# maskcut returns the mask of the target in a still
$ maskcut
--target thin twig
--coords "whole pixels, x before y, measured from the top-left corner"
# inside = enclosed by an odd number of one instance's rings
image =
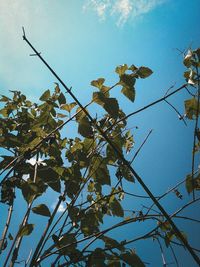
[[[187,124],[185,120],[183,115],[179,114],[181,113],[176,109],[177,108],[173,106],[170,102],[165,99],[164,101],[170,106],[171,106],[173,110],[176,110],[174,111],[178,114],[179,120],[182,120],[187,127]]]
[[[110,128],[111,128],[122,121],[127,119],[132,116],[145,110],[163,101],[171,96],[175,94],[184,88],[186,88],[188,84],[185,84],[183,85],[167,95],[163,97],[162,97],[155,101],[135,111],[130,113],[117,121],[109,128],[106,130],[110,130]]]
[[[135,159],[144,145],[148,139],[151,134],[153,130],[152,128],[147,135],[142,143],[138,149],[130,162],[131,165]]]
[[[158,243],[160,248],[161,254],[163,265],[163,267],[166,267],[167,266],[164,254],[162,246],[160,241],[159,238],[156,238],[156,239]]]

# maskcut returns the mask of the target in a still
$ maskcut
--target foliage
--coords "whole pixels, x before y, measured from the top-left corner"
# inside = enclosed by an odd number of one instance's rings
[[[142,211],[126,218],[122,200],[126,197],[122,182],[134,183],[136,179],[124,163],[119,159],[118,155],[107,142],[102,134],[98,130],[98,126],[105,133],[117,150],[124,156],[134,148],[134,140],[133,135],[127,127],[127,118],[117,99],[111,96],[113,87],[119,87],[128,101],[134,102],[136,94],[135,86],[138,79],[144,79],[151,75],[152,71],[146,67],[129,66],[125,64],[117,67],[115,71],[118,77],[118,82],[113,86],[106,85],[103,77],[91,82],[91,86],[95,87],[90,104],[95,103],[104,111],[104,115],[96,117],[94,125],[82,108],[78,107],[76,102],[69,102],[57,83],[55,85],[54,91],[46,90],[40,98],[38,103],[34,103],[19,91],[12,91],[12,97],[2,96],[0,100],[5,105],[0,111],[0,145],[3,151],[7,151],[0,162],[0,168],[5,175],[1,181],[1,203],[13,207],[16,197],[22,195],[27,205],[27,210],[15,238],[5,230],[1,242],[1,252],[8,250],[7,264],[12,253],[11,266],[17,261],[21,241],[24,236],[33,235],[38,226],[31,223],[33,213],[37,216],[42,216],[48,218],[46,227],[34,250],[30,266],[36,266],[49,258],[54,266],[70,266],[78,264],[82,266],[130,266],[141,267],[145,265],[134,250],[130,249],[129,242],[116,240],[107,235],[111,230],[137,221],[142,222],[148,219],[157,220],[158,224],[152,234],[145,236],[147,238],[164,236],[167,248],[176,235],[171,226],[164,218],[162,214],[156,215],[143,214]],[[189,86],[196,90],[191,99],[185,100],[185,112],[188,119],[197,121],[199,114],[199,76],[198,72],[200,56],[200,49],[188,53],[183,61],[188,70],[183,74]],[[186,180],[186,187],[189,194],[200,188],[199,173],[194,174],[194,169]],[[52,212],[43,201],[43,197],[49,189],[59,195],[57,204]],[[61,129],[71,121],[75,123],[78,134],[73,138],[67,137]],[[104,229],[104,223],[108,216],[118,220],[110,228]],[[199,130],[196,125],[195,132],[195,151],[199,151]],[[61,215],[58,214],[59,207],[64,204],[65,208]],[[180,193],[176,188],[176,195],[180,198]],[[36,200],[38,205],[32,207]]]

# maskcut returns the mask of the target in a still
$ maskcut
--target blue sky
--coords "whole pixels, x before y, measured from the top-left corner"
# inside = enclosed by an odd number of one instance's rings
[[[164,95],[168,88],[175,84],[175,88],[183,84],[184,80],[182,76],[184,69],[180,52],[190,47],[196,48],[200,45],[199,20],[200,0],[194,0],[107,0],[103,1],[93,0],[59,0],[28,1],[22,0],[1,0],[0,8],[0,93],[8,95],[9,90],[19,89],[34,101],[46,89],[53,89],[55,79],[36,57],[28,57],[32,52],[22,38],[22,26],[26,27],[26,35],[61,77],[79,98],[83,104],[87,104],[93,91],[90,85],[90,81],[103,76],[109,85],[115,83],[117,78],[114,72],[115,66],[126,63],[139,66],[144,65],[149,67],[155,72],[150,78],[138,82],[136,89],[136,101],[132,104],[121,96],[119,100],[124,110],[128,113]],[[129,127],[137,125],[139,128],[135,133],[136,148],[140,145],[150,129],[153,129],[153,133],[135,163],[135,167],[155,194],[160,194],[182,179],[191,171],[192,123],[188,122],[187,128],[178,118],[176,113],[163,103],[129,120]],[[156,255],[152,257],[152,250],[145,244],[133,244],[141,256],[148,262],[152,262],[151,266],[161,266],[161,259]],[[180,112],[184,114],[183,101],[190,97],[184,92],[171,98],[170,101],[178,108]],[[178,250],[178,254],[182,259],[182,267],[195,266],[189,256]],[[173,196],[164,202],[170,211],[174,211],[178,207]],[[199,243],[192,231],[190,231],[191,241],[198,247]],[[134,190],[139,193],[143,192],[137,184]],[[197,209],[192,209],[189,214],[194,214]],[[119,90],[112,94],[119,97]],[[149,249],[150,253],[145,254]],[[184,186],[182,192],[185,193]]]

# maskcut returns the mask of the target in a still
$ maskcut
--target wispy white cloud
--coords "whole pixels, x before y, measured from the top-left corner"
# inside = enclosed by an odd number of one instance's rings
[[[66,209],[66,205],[68,204],[65,204],[69,202],[67,201],[66,203],[64,202],[61,203],[58,209],[58,212],[61,213],[65,211]],[[53,211],[56,206],[57,204],[57,201],[56,201],[51,205],[51,208]]]
[[[105,20],[107,11],[109,9],[110,5],[110,0],[98,1],[100,0],[89,0],[85,1],[85,2],[83,6],[83,10],[86,11],[90,9],[94,10],[97,14],[100,20]]]
[[[111,14],[116,14],[118,17],[117,25],[119,26],[124,24],[130,16],[132,12],[133,8],[133,1],[129,0],[118,0],[113,6],[111,10]]]
[[[128,19],[135,18],[144,15],[144,14],[149,12],[154,9],[159,5],[166,1],[167,0],[85,0],[83,7],[84,10],[92,10],[96,13],[100,20],[104,20],[110,15],[115,17],[116,19],[116,23],[119,27],[120,26],[124,25]]]

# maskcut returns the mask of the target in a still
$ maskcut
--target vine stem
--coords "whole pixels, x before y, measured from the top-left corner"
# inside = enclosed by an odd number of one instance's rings
[[[37,266],[36,261],[36,259],[42,245],[48,231],[50,227],[52,222],[53,222],[55,216],[62,201],[63,201],[63,197],[65,196],[65,192],[64,191],[63,196],[60,197],[58,202],[57,203],[57,204],[51,216],[48,221],[48,223],[41,237],[35,250],[33,254],[32,259],[30,263],[30,267],[33,266]]]
[[[195,198],[195,183],[194,179],[195,165],[195,152],[196,138],[198,130],[198,124],[199,116],[200,106],[199,108],[200,102],[200,81],[198,67],[196,67],[197,77],[198,77],[197,80],[197,89],[198,87],[197,96],[197,102],[196,117],[194,131],[193,141],[192,158],[192,182],[193,188],[192,192],[193,196],[193,201]]]
[[[159,239],[160,238],[156,238],[157,241],[159,245],[161,253],[162,260],[163,262],[163,267],[167,267],[167,265],[164,254],[163,248],[161,243]]]
[[[9,207],[8,212],[8,214],[7,219],[4,230],[2,234],[2,237],[0,243],[0,254],[2,253],[6,237],[9,227],[10,224],[13,211],[13,204]]]
[[[41,55],[33,46],[26,37],[25,32],[23,34],[23,39],[32,49],[44,64],[56,78],[78,105],[88,118],[90,122],[104,138],[108,144],[112,147],[113,151],[117,154],[119,158],[123,163],[131,172],[135,177],[144,190],[150,197],[160,211],[169,223],[173,229],[176,234],[180,239],[195,261],[200,265],[200,259],[196,253],[195,253],[190,245],[176,225],[170,217],[166,210],[164,208],[154,196],[148,187],[144,182],[137,172],[135,171],[129,163],[124,157],[123,155],[113,143],[106,134],[101,128],[101,127],[96,124],[96,122],[89,113],[80,102],[77,98],[67,86],[50,66],[44,59]],[[31,267],[35,266],[37,253],[33,255],[32,260],[30,264],[30,267]],[[186,87],[186,85],[183,85],[182,88]],[[163,97],[162,102],[165,98],[167,97]],[[127,117],[126,118],[130,117],[130,113]],[[171,94],[168,95],[172,95],[172,92]]]

